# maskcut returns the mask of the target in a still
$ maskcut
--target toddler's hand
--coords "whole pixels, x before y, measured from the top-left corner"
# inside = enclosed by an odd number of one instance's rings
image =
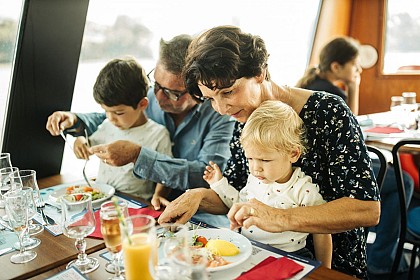
[[[208,184],[212,184],[217,182],[222,179],[223,174],[218,166],[218,165],[211,161],[210,161],[208,166],[206,166],[206,170],[204,172],[203,178]]]
[[[81,136],[82,137],[77,137],[77,138],[74,143],[74,152],[77,158],[82,159],[84,159],[88,160],[91,154],[89,151],[89,147],[88,149],[86,138]]]

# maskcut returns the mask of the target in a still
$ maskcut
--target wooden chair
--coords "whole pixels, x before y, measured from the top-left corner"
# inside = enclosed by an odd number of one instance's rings
[[[392,269],[390,279],[395,279],[396,275],[403,252],[403,247],[405,242],[412,244],[413,246],[411,257],[409,275],[409,279],[413,279],[415,261],[418,249],[420,246],[420,207],[416,207],[413,209],[407,210],[406,197],[399,153],[400,148],[406,145],[415,145],[420,147],[420,139],[413,139],[403,139],[394,145],[392,150],[393,160],[393,164],[395,172],[398,191],[401,218],[399,239]]]

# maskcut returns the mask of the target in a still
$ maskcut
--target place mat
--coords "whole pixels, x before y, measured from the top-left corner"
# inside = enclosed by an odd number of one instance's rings
[[[60,272],[55,275],[48,278],[45,279],[47,280],[80,280],[89,279],[81,273],[78,269],[73,266],[65,270]]]
[[[128,208],[129,216],[131,216],[141,214],[152,216],[154,218],[155,218],[159,217],[162,212],[163,211],[157,211],[152,209],[146,208],[137,209],[133,208]],[[100,216],[100,211],[96,211],[95,213],[96,225],[95,230],[91,235],[87,236],[100,239],[104,239],[103,238],[101,231]]]

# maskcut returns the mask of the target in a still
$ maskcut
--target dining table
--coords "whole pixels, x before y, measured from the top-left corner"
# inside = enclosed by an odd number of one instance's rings
[[[67,263],[76,258],[77,254],[74,244],[74,239],[69,238],[62,234],[55,236],[46,230],[35,236],[41,240],[41,245],[33,249],[37,253],[37,257],[33,260],[24,264],[14,264],[10,262],[10,256],[12,252],[0,256],[0,279],[46,279],[66,270]],[[86,253],[90,256],[96,257],[100,263],[99,268],[92,272],[84,275],[88,279],[107,279],[113,276],[104,269],[107,260],[101,256],[107,252],[103,239],[92,238],[86,237],[87,246]],[[319,266],[302,279],[319,280],[356,279],[351,276],[322,266]],[[77,181],[81,179],[70,175],[56,175],[45,178],[39,179],[38,184],[40,189],[58,185]],[[0,209],[0,215],[4,215],[4,209]]]

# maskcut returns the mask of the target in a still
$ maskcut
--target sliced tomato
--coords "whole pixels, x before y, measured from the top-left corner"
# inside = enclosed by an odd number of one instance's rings
[[[76,201],[80,201],[82,199],[83,195],[84,194],[78,194],[74,195],[74,196],[76,200]]]
[[[207,244],[208,240],[207,241],[206,237],[202,236],[198,236],[196,239],[196,242],[200,242],[201,243],[203,247]]]

